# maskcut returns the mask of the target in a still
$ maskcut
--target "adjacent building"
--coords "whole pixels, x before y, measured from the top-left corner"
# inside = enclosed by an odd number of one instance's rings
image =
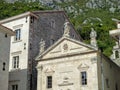
[[[44,50],[44,51],[40,54],[38,55],[36,59],[37,63],[38,63],[36,68],[37,68],[38,73],[37,84],[37,90],[120,90],[120,77],[119,79],[120,73],[120,67],[119,67],[111,60],[107,57],[102,54],[97,47],[96,42],[96,33],[92,28],[92,31],[90,35],[91,39],[91,43],[90,45],[86,44],[81,41],[76,40],[70,37],[68,32],[69,26],[67,26],[68,28],[63,31],[68,33],[64,33],[63,37],[59,39],[56,43],[51,46],[46,50],[44,48],[46,44],[42,40],[41,45],[42,43],[41,49]]]
[[[33,12],[28,12],[15,16],[5,19],[0,21],[0,25],[1,24],[13,30],[16,34],[16,35],[11,37],[10,48],[10,54],[9,73],[9,90],[36,90],[37,74],[37,72],[35,68],[36,66],[35,58],[38,54],[42,52],[43,50],[40,51],[40,41],[44,40],[46,44],[45,48],[44,48],[45,50],[52,45],[60,38],[63,36],[64,30],[64,26],[66,22],[70,22],[69,21],[64,11],[37,11]],[[81,40],[80,36],[77,33],[74,29],[74,28],[71,23],[71,28],[69,33],[72,38],[79,40]]]
[[[8,90],[8,82],[9,78],[8,80],[9,74],[8,70],[9,68],[9,58],[10,48],[10,44],[11,36],[13,36],[15,34],[12,30],[1,25],[0,26],[0,89],[3,90]]]
[[[115,62],[119,67],[120,65],[120,22],[117,22],[117,29],[112,30],[111,29],[109,33],[112,38],[116,41],[116,45],[114,46],[112,51],[113,53],[111,56],[112,61]]]

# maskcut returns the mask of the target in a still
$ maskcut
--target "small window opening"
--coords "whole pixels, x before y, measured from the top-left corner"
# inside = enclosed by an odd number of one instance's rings
[[[12,85],[12,90],[18,90],[18,85],[16,84],[17,85]]]
[[[31,17],[31,23],[35,22],[34,21],[34,17]]]
[[[87,74],[84,70],[84,72],[81,72],[81,75],[82,85],[87,85]]]
[[[7,32],[5,35],[6,39],[8,35],[7,36]]]
[[[32,44],[30,42],[30,50],[32,50]]]
[[[47,76],[47,88],[52,88],[52,76]]]
[[[4,61],[3,63],[3,71],[5,71],[5,67],[6,63]]]
[[[26,24],[27,22],[27,16],[26,18]]]

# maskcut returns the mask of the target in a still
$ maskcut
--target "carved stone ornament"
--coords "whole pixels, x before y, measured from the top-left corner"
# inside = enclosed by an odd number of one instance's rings
[[[87,64],[83,63],[79,65],[78,68],[80,70],[85,70],[89,68],[89,66]]]
[[[92,28],[91,27],[91,31],[90,35],[91,41],[90,41],[92,46],[97,47],[97,43],[96,39],[97,35],[96,31]]]
[[[97,36],[96,32],[92,27],[91,29],[90,38],[96,38]]]
[[[97,57],[94,57],[92,58],[91,59],[92,64],[97,62]]]
[[[63,36],[67,37],[71,36],[69,35],[70,31],[70,27],[71,29],[70,24],[68,21],[64,23],[64,32]]]
[[[64,43],[63,48],[66,52],[68,49],[68,45],[66,44],[65,45]]]
[[[45,42],[42,38],[39,44],[40,44],[40,55],[43,51],[44,53],[45,47]]]
[[[43,66],[42,65],[38,65],[35,67],[39,70],[42,70],[43,68]]]
[[[50,67],[46,69],[45,72],[46,73],[54,73],[55,71]]]

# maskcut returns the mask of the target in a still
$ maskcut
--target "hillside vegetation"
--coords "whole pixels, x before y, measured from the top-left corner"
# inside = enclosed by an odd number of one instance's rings
[[[92,27],[93,28],[97,31],[97,37],[98,47],[102,50],[105,55],[109,56],[111,55],[112,47],[114,46],[114,42],[112,38],[110,38],[109,34],[109,30],[115,29],[116,27],[116,22],[111,20],[114,18],[116,19],[120,19],[119,13],[120,15],[119,5],[120,1],[118,0],[74,0],[74,2],[65,2],[61,3],[55,2],[51,4],[47,4],[49,5],[47,6],[45,6],[39,2],[26,2],[23,0],[18,2],[18,1],[14,3],[7,3],[3,0],[1,0],[0,3],[0,19],[2,19],[19,14],[27,11],[42,10],[46,10],[51,9],[51,8],[50,8],[52,4],[52,9],[56,9],[62,10],[61,9],[66,11],[71,21],[75,27],[76,29],[82,37],[85,43],[89,43],[90,42],[90,38],[89,35]]]
[[[0,0],[0,19],[2,19],[16,15],[29,11],[42,10],[48,10],[52,8],[45,6],[41,5],[41,3],[37,2],[27,2],[23,1],[25,0],[17,1],[14,3],[8,3],[3,0]]]
[[[110,56],[112,53],[112,49],[115,44],[115,40],[114,42],[112,38],[111,38],[109,34],[109,30],[112,30],[117,28],[116,21],[113,21],[113,19],[115,20],[120,19],[119,13],[120,15],[120,10],[116,3],[119,1],[117,0],[86,0],[76,0],[76,2],[60,3],[56,3],[59,7],[60,8],[64,9],[68,14],[71,21],[74,25],[76,29],[82,37],[85,43],[90,43],[90,35],[91,28],[95,28],[94,29],[97,33],[97,40],[98,46],[106,56]],[[99,1],[103,2],[102,4],[104,3],[104,5],[102,5],[99,3]],[[109,2],[105,2],[106,1],[111,1]],[[97,1],[96,3],[95,1]],[[112,1],[114,2],[111,2]],[[120,1],[119,2],[120,4]],[[112,5],[114,6],[111,6]]]

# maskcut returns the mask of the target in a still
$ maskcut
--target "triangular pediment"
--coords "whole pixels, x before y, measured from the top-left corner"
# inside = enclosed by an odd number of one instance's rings
[[[88,69],[89,67],[87,64],[83,63],[81,64],[80,64],[78,68],[79,70],[82,69],[83,70],[84,69]]]
[[[72,39],[68,38],[62,38],[58,41],[47,50],[41,55],[37,57],[37,59],[38,61],[41,56],[42,58],[40,59],[44,59],[51,58],[60,57],[68,55],[72,55],[80,53],[78,54],[83,53],[85,53],[97,50],[97,48],[95,48],[82,42]]]

